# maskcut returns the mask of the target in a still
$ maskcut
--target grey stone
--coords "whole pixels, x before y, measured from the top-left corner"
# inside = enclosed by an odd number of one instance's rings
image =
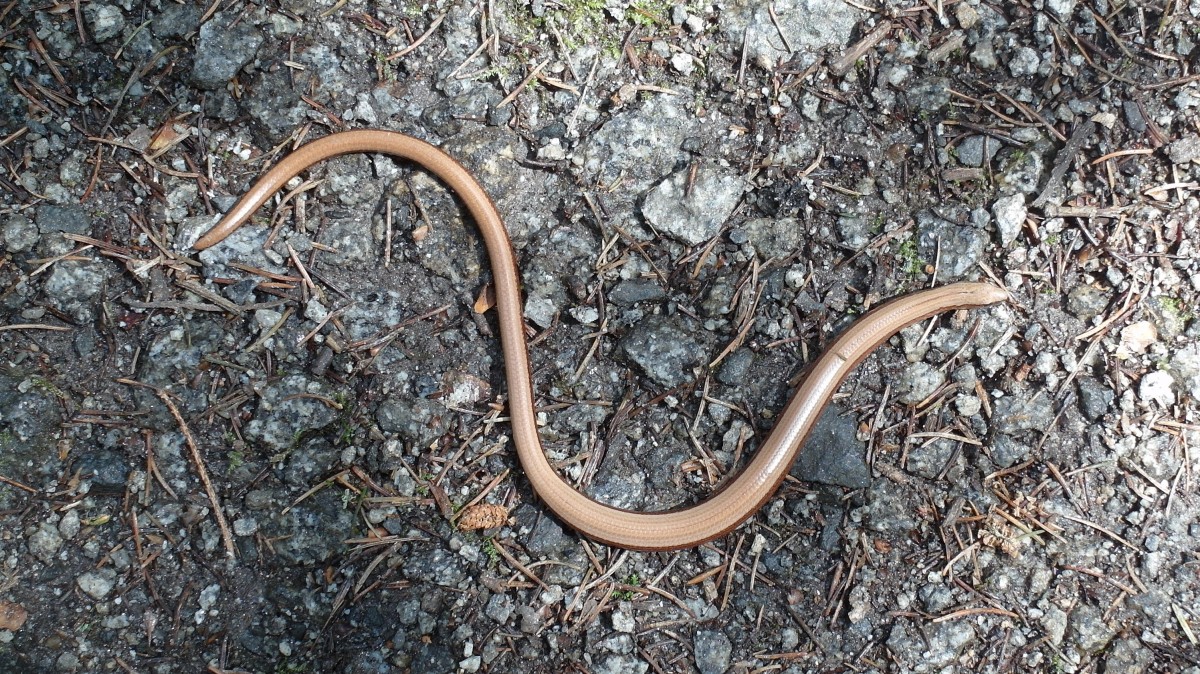
[[[116,576],[115,570],[110,567],[104,567],[96,570],[85,572],[76,578],[76,583],[84,593],[96,600],[103,600],[109,595],[115,586]]]
[[[1014,435],[1023,431],[1033,430],[1042,431],[1047,430],[1054,416],[1049,396],[1042,394],[1035,394],[1027,399],[1020,391],[996,400],[993,404],[994,412],[992,417],[994,429],[1001,434]]]
[[[199,238],[216,224],[220,218],[220,214],[214,215],[195,216],[186,218],[176,225],[175,232],[172,243],[176,249],[181,251],[186,250],[193,246]],[[215,249],[209,248],[203,255]],[[216,246],[217,250],[224,246]],[[237,236],[238,232],[231,236]]]
[[[1051,604],[1045,611],[1038,621],[1045,631],[1050,643],[1056,646],[1061,645],[1067,626],[1067,615],[1062,609]]]
[[[611,618],[612,626],[615,631],[628,634],[634,633],[637,628],[637,621],[635,616],[623,604],[611,613]]]
[[[290,81],[285,68],[278,71],[261,73],[256,79],[256,86],[249,87],[241,103],[246,112],[266,130],[268,136],[275,142],[291,132],[305,117],[306,105],[302,102],[296,89]]]
[[[454,657],[446,647],[436,642],[422,643],[417,648],[416,653],[413,658],[411,671],[429,674],[453,674],[456,670],[456,663]]]
[[[754,354],[752,350],[747,348],[741,348],[731,353],[722,363],[717,373],[718,382],[730,386],[741,386],[745,381],[750,368],[754,361]]]
[[[978,414],[982,408],[982,403],[979,397],[975,395],[963,394],[957,394],[954,401],[955,408],[959,414],[968,417]]]
[[[889,650],[897,656],[900,664],[905,670],[922,671],[940,671],[954,662],[965,646],[973,640],[974,632],[970,623],[965,621],[952,621],[927,626],[924,629],[902,619],[894,624],[885,643]]]
[[[24,393],[20,393],[17,388],[21,380],[0,376],[0,428],[7,430],[8,434],[0,433],[0,456],[14,449],[8,441],[13,435],[18,442],[37,445],[39,440],[45,440],[52,429],[57,428],[62,419],[58,399],[49,391],[35,387]],[[38,457],[38,463],[45,463],[47,467],[52,467],[55,463]]]
[[[83,6],[83,14],[89,30],[95,40],[99,43],[103,43],[119,35],[125,24],[124,16],[118,7],[111,5],[92,2]]]
[[[1146,120],[1136,102],[1132,101],[1126,101],[1122,103],[1122,111],[1124,115],[1127,126],[1133,131],[1140,133],[1145,132],[1148,128]]]
[[[1076,0],[1047,0],[1046,7],[1052,12],[1061,20],[1065,21],[1069,20],[1074,9]]]
[[[525,305],[524,316],[538,326],[544,329],[553,325],[559,313],[558,307],[551,297],[537,293],[531,292],[527,298]]]
[[[403,561],[404,574],[410,579],[452,587],[458,587],[469,575],[462,557],[446,549],[418,545]]]
[[[633,640],[632,636],[626,633],[616,633],[609,636],[596,645],[601,649],[620,654],[631,654],[636,647]]]
[[[1107,309],[1111,296],[1108,291],[1089,285],[1077,285],[1068,293],[1066,305],[1067,311],[1081,320],[1087,320],[1099,315]]]
[[[898,401],[907,404],[916,404],[926,399],[945,383],[946,375],[944,371],[922,361],[909,364],[896,380],[895,391]]]
[[[736,279],[727,274],[718,277],[713,283],[706,294],[701,304],[701,310],[705,316],[713,318],[729,314],[733,308],[730,303],[734,300]]]
[[[845,3],[831,2],[827,0],[779,0],[773,4],[773,14],[764,4],[753,2],[727,4],[719,14],[720,29],[732,44],[744,46],[746,58],[765,70],[774,71],[778,63],[788,59],[792,52],[788,49],[815,52],[831,47],[838,48],[846,45],[863,12]],[[786,34],[786,43],[780,33]]]
[[[696,668],[703,674],[724,674],[729,667],[732,653],[732,645],[729,639],[724,633],[708,630],[697,630],[694,639],[694,651]]]
[[[1168,339],[1172,339],[1182,334],[1186,327],[1185,323],[1190,313],[1181,307],[1178,303],[1160,296],[1152,296],[1144,299],[1141,306],[1146,309],[1158,330],[1159,335]]]
[[[675,54],[671,57],[670,61],[674,69],[681,73],[685,77],[690,75],[695,69],[696,65],[696,61],[691,55],[684,52],[680,52]]]
[[[67,652],[58,656],[55,661],[55,666],[58,671],[63,672],[75,672],[79,671],[81,664],[78,656],[75,653]]]
[[[513,613],[514,607],[514,602],[507,594],[495,594],[488,600],[483,613],[500,625],[505,625]]]
[[[302,438],[295,442],[288,450],[282,475],[284,481],[293,486],[307,488],[324,477],[335,468],[339,461],[339,454],[327,438],[319,437]]]
[[[1155,659],[1153,651],[1142,645],[1136,635],[1116,640],[1106,654],[1104,672],[1144,672],[1149,670],[1151,664]]]
[[[238,518],[233,521],[232,528],[235,535],[240,536],[250,536],[254,534],[258,531],[258,524],[256,520],[252,518]]]
[[[78,509],[73,509],[64,514],[57,527],[60,534],[64,540],[69,540],[75,537],[79,532],[81,528],[81,521]]]
[[[1172,598],[1165,587],[1151,586],[1150,590],[1129,598],[1129,607],[1134,609],[1142,616],[1157,624],[1166,624],[1168,620],[1173,619],[1174,615],[1171,609]]]
[[[1018,193],[1001,197],[993,204],[992,213],[995,220],[1002,245],[1006,247],[1012,244],[1017,238],[1025,221],[1027,214],[1024,194]]]
[[[318,563],[345,549],[344,540],[355,525],[354,513],[343,506],[339,493],[325,488],[288,509],[286,513],[269,510],[258,523],[263,535],[271,539],[274,552],[282,563],[300,566]],[[295,498],[286,498],[279,501],[293,502]]]
[[[1104,621],[1103,611],[1089,604],[1080,603],[1070,614],[1067,627],[1074,642],[1085,652],[1094,654],[1103,650],[1111,641],[1117,632]]]
[[[1001,147],[1001,141],[985,135],[973,135],[967,137],[957,145],[956,156],[962,165],[970,167],[981,167],[993,159]]]
[[[94,318],[97,307],[95,302],[108,279],[108,265],[98,261],[85,262],[69,261],[62,261],[55,264],[44,284],[44,291],[51,305],[68,314],[80,323],[89,323]]]
[[[520,617],[518,628],[525,634],[533,634],[538,632],[543,626],[545,621],[544,618],[538,611],[531,607],[522,605],[517,607],[516,612]]]
[[[878,480],[866,491],[868,515],[866,523],[868,529],[875,532],[897,536],[904,536],[917,527],[918,522],[908,500],[909,496],[908,492],[889,480]]]
[[[92,449],[83,451],[76,466],[83,476],[90,479],[94,487],[99,487],[109,490],[120,491],[125,485],[130,468],[124,453],[105,449]]]
[[[221,293],[228,299],[237,304],[248,304],[254,301],[254,292],[260,282],[256,279],[248,278],[225,287],[221,289]],[[272,310],[255,310],[258,311],[274,311]]]
[[[1170,370],[1174,375],[1181,389],[1194,400],[1200,400],[1200,345],[1194,342],[1179,349],[1171,359],[1169,364]]]
[[[334,409],[313,395],[331,399],[335,392],[326,384],[305,374],[293,374],[269,383],[259,390],[259,405],[253,417],[245,426],[246,437],[262,444],[269,451],[279,452],[291,448],[300,434],[325,427],[336,419],[337,414]]]
[[[163,39],[181,37],[196,30],[202,14],[202,8],[192,3],[163,5],[161,11],[155,15],[150,24],[150,30],[157,37]]]
[[[24,252],[32,249],[39,239],[39,228],[30,220],[23,215],[13,214],[6,219],[0,233],[0,239],[5,249],[12,253]]]
[[[607,295],[608,299],[619,306],[631,306],[644,301],[656,301],[665,297],[666,293],[658,282],[652,279],[635,278],[620,281]]]
[[[259,227],[241,227],[217,245],[206,249],[199,254],[199,258],[205,265],[205,274],[210,275],[221,275],[228,272],[228,265],[232,262],[247,264],[278,273],[283,273],[286,269],[278,264],[282,262],[278,255],[273,251],[269,254],[263,249],[269,230]],[[189,230],[186,234],[181,231],[176,237],[177,243],[182,243],[194,233],[202,233],[203,229],[202,219],[190,218],[183,224]]]
[[[988,71],[995,69],[1000,65],[996,55],[994,47],[993,40],[990,36],[983,36],[976,44],[970,55],[971,62],[981,70]]]
[[[1013,77],[1018,78],[1035,75],[1040,67],[1041,62],[1037,51],[1029,47],[1018,47],[1013,53],[1008,65],[1011,73]]]
[[[997,184],[1003,193],[1012,193],[1016,192],[1031,194],[1038,190],[1045,168],[1044,156],[1036,148],[1028,146],[1020,151],[1013,151],[1006,154],[997,176]]]
[[[396,434],[402,439],[418,447],[425,447],[446,432],[448,421],[446,408],[439,403],[423,398],[404,395],[391,395],[380,404],[375,413],[375,419],[383,431]]]
[[[196,85],[207,90],[223,89],[227,83],[237,75],[238,71],[252,60],[263,42],[263,36],[250,21],[242,20],[239,13],[219,12],[201,26],[194,56],[191,77]]]
[[[51,524],[44,522],[29,536],[27,543],[30,552],[36,557],[44,562],[49,563],[61,547],[63,540],[59,530]]]
[[[1200,107],[1200,90],[1194,87],[1186,86],[1180,88],[1173,101],[1176,107],[1181,111],[1185,111]],[[1185,34],[1180,36],[1181,42],[1186,41],[1192,46],[1190,41]]]
[[[1196,161],[1200,158],[1200,135],[1192,134],[1178,139],[1170,143],[1167,147],[1167,155],[1173,164],[1185,164]]]
[[[932,480],[937,478],[946,472],[947,477],[951,477],[948,466],[954,454],[954,444],[950,441],[943,439],[936,439],[931,442],[923,442],[912,447],[908,452],[907,471],[920,477]]]
[[[591,135],[582,152],[584,173],[601,184],[613,184],[619,177],[624,186],[634,194],[640,194],[674,170],[677,161],[685,156],[680,147],[684,140],[695,133],[697,123],[693,116],[685,111],[672,96],[657,96],[637,107],[633,106],[617,113],[595,133]]]
[[[925,114],[933,114],[941,111],[949,105],[951,98],[951,82],[943,77],[934,77],[915,83],[905,94],[909,107],[915,111],[920,111]]]
[[[870,470],[865,461],[865,446],[856,437],[856,423],[853,416],[844,414],[844,410],[838,404],[830,404],[824,411],[791,470],[792,475],[802,480],[859,489],[867,487],[870,483]]]
[[[689,245],[699,244],[715,236],[734,209],[745,188],[745,183],[741,176],[730,171],[710,166],[703,167],[696,172],[694,182],[690,181],[691,171],[685,170],[674,173],[649,192],[642,206],[643,215],[658,230]]]
[[[763,259],[774,258],[785,258],[801,249],[804,238],[804,228],[797,218],[756,218],[746,222],[742,228],[755,249]]]
[[[693,336],[694,331],[687,328],[678,317],[648,316],[631,327],[627,335],[620,340],[619,347],[622,353],[648,376],[661,386],[672,387],[691,379],[693,375],[691,369],[700,363],[703,349]]]
[[[955,18],[958,22],[960,27],[964,29],[970,29],[977,25],[980,21],[980,15],[978,11],[967,3],[959,3],[954,6],[954,12]]]
[[[1017,464],[1026,459],[1031,451],[1029,443],[1020,442],[1009,435],[997,435],[991,440],[990,452],[992,460],[999,467],[1006,468]]]
[[[838,232],[841,236],[844,243],[848,246],[855,249],[861,249],[869,243],[871,235],[871,225],[865,217],[854,215],[843,215],[838,217],[837,224]],[[786,249],[789,254],[799,249],[802,230],[797,226],[795,233],[796,241]]]
[[[1173,404],[1176,398],[1172,389],[1175,382],[1174,378],[1167,371],[1156,370],[1143,375],[1138,386],[1139,397],[1146,402],[1156,402],[1164,406]]]
[[[918,232],[918,256],[921,261],[930,262],[938,258],[939,241],[941,253],[938,279],[942,281],[958,280],[974,269],[982,256],[987,244],[987,234],[969,225],[961,225],[950,222],[929,211],[922,211],[917,214]]]
[[[537,521],[524,543],[527,551],[533,556],[556,558],[561,556],[570,548],[575,545],[574,540],[566,534],[562,528],[553,518],[543,515]]]
[[[943,584],[937,583],[932,583],[922,586],[918,591],[918,596],[926,610],[931,613],[938,613],[946,610],[953,606],[956,600],[954,591],[949,587]]]
[[[1096,421],[1108,413],[1115,398],[1115,394],[1110,388],[1091,378],[1085,377],[1078,380],[1079,400],[1080,408],[1086,418],[1092,421]]]
[[[631,655],[613,654],[605,654],[592,669],[596,674],[645,674],[649,669],[649,664]]]
[[[92,221],[85,209],[77,205],[61,205],[43,204],[38,206],[35,217],[40,233],[44,235],[59,233],[68,233],[86,235],[91,235]]]

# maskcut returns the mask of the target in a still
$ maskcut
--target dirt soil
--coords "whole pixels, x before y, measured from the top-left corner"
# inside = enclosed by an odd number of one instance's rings
[[[1200,674],[1200,222],[1200,1],[801,0],[702,2],[595,0],[169,2],[0,0],[0,672],[355,672],[656,672],[1181,672]],[[571,484],[598,501],[641,511],[688,506],[721,488],[764,440],[806,366],[854,318],[892,296],[963,279],[1008,289],[1011,302],[925,320],[892,339],[848,377],[783,486],[749,522],[711,543],[677,552],[633,553],[587,541],[542,506],[514,455],[487,258],[471,219],[444,184],[412,164],[377,155],[347,155],[311,167],[222,244],[198,253],[190,247],[273,164],[307,140],[362,127],[402,131],[440,146],[478,177],[504,217],[521,270],[540,432],[549,459]]]

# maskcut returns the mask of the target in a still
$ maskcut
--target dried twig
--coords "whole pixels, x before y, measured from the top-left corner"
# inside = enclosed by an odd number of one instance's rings
[[[432,34],[440,25],[446,17],[448,13],[443,13],[436,18],[430,25],[426,32],[406,47],[389,55],[386,59],[387,62],[391,62],[400,58],[410,53],[417,48],[432,35]]]
[[[894,26],[891,21],[883,21],[877,27],[848,49],[839,57],[830,64],[830,71],[836,76],[840,77],[849,72],[863,55],[872,50],[890,33]]]
[[[38,324],[12,324],[0,326],[0,331],[15,330],[29,330],[33,329],[40,330],[57,331],[62,332],[71,330],[71,328],[62,326],[57,326]]]
[[[152,385],[125,378],[118,378],[117,382],[122,384],[146,388],[155,392],[174,418],[182,433],[189,449],[200,479],[204,487],[213,509],[214,515],[222,535],[227,557],[231,559],[236,557],[236,550],[233,542],[232,533],[227,523],[218,497],[196,442],[190,430],[178,409],[172,401],[169,393],[163,389]]]
[[[506,106],[516,99],[517,96],[524,90],[526,86],[536,78],[544,67],[548,64],[550,59],[547,58],[535,66],[527,76],[515,87],[513,91],[496,105],[495,109],[500,109]]]

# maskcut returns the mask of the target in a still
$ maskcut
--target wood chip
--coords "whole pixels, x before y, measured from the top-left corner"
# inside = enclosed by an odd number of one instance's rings
[[[27,620],[28,614],[24,607],[16,603],[5,601],[0,601],[0,630],[16,631],[20,629]]]
[[[1144,354],[1148,348],[1156,342],[1158,337],[1155,325],[1148,321],[1140,321],[1128,325],[1120,331],[1120,342],[1116,356],[1122,360],[1130,358],[1134,354]]]
[[[473,307],[473,311],[477,314],[484,314],[494,306],[496,301],[494,287],[489,282],[481,291],[476,300]]]

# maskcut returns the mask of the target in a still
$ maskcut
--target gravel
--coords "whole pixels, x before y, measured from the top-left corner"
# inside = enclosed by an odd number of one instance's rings
[[[961,279],[975,268],[987,245],[987,234],[970,224],[958,224],[944,218],[932,211],[923,211],[917,214],[918,230],[917,238],[918,244],[917,251],[918,259],[930,265],[936,260],[940,260],[938,278],[947,281]]]
[[[246,65],[252,60],[265,40],[251,21],[233,21],[235,16],[219,12],[201,26],[192,63],[191,81],[202,89],[211,90],[222,88]]]
[[[722,674],[727,671],[730,664],[733,647],[731,641],[724,633],[707,630],[700,630],[695,633],[694,642],[695,662],[698,670],[703,674]]]
[[[116,579],[116,572],[110,568],[106,568],[85,573],[76,578],[76,582],[80,590],[93,599],[99,601],[107,598],[114,588]]]
[[[108,41],[120,34],[125,25],[125,19],[119,7],[98,3],[89,3],[83,10],[88,29],[94,39],[101,44]]]
[[[0,196],[0,528],[0,672],[519,672],[1006,671],[1197,671],[1188,634],[1197,632],[1197,402],[1200,398],[1200,224],[1200,84],[1191,81],[1200,15],[1196,3],[886,3],[878,9],[838,0],[709,3],[545,2],[351,4],[305,0],[241,7],[101,1],[62,6],[19,0],[0,12]],[[723,487],[761,446],[808,366],[857,315],[907,292],[960,279],[1004,284],[1012,303],[930,317],[882,345],[840,387],[780,489],[744,524],[704,545],[675,553],[623,551],[585,540],[545,507],[521,470],[508,424],[509,394],[489,289],[493,273],[471,216],[441,181],[404,160],[355,154],[311,166],[224,243],[197,254],[189,248],[265,170],[298,144],[336,130],[373,127],[404,131],[442,148],[479,180],[503,215],[520,270],[541,450],[574,488],[617,507],[659,511],[695,504]],[[492,518],[484,530],[460,529],[479,506]]]
[[[997,199],[991,208],[1000,236],[1001,245],[1007,247],[1016,241],[1027,216],[1027,211],[1024,194],[1016,194]]]
[[[648,377],[661,386],[672,387],[689,380],[692,368],[699,364],[701,356],[701,345],[694,336],[697,332],[688,322],[675,317],[649,316],[632,326],[620,343],[621,352]]]
[[[647,220],[655,229],[690,245],[695,245],[714,237],[734,209],[744,189],[744,183],[737,174],[714,167],[702,167],[696,171],[682,171],[674,173],[648,193],[641,209]]]

